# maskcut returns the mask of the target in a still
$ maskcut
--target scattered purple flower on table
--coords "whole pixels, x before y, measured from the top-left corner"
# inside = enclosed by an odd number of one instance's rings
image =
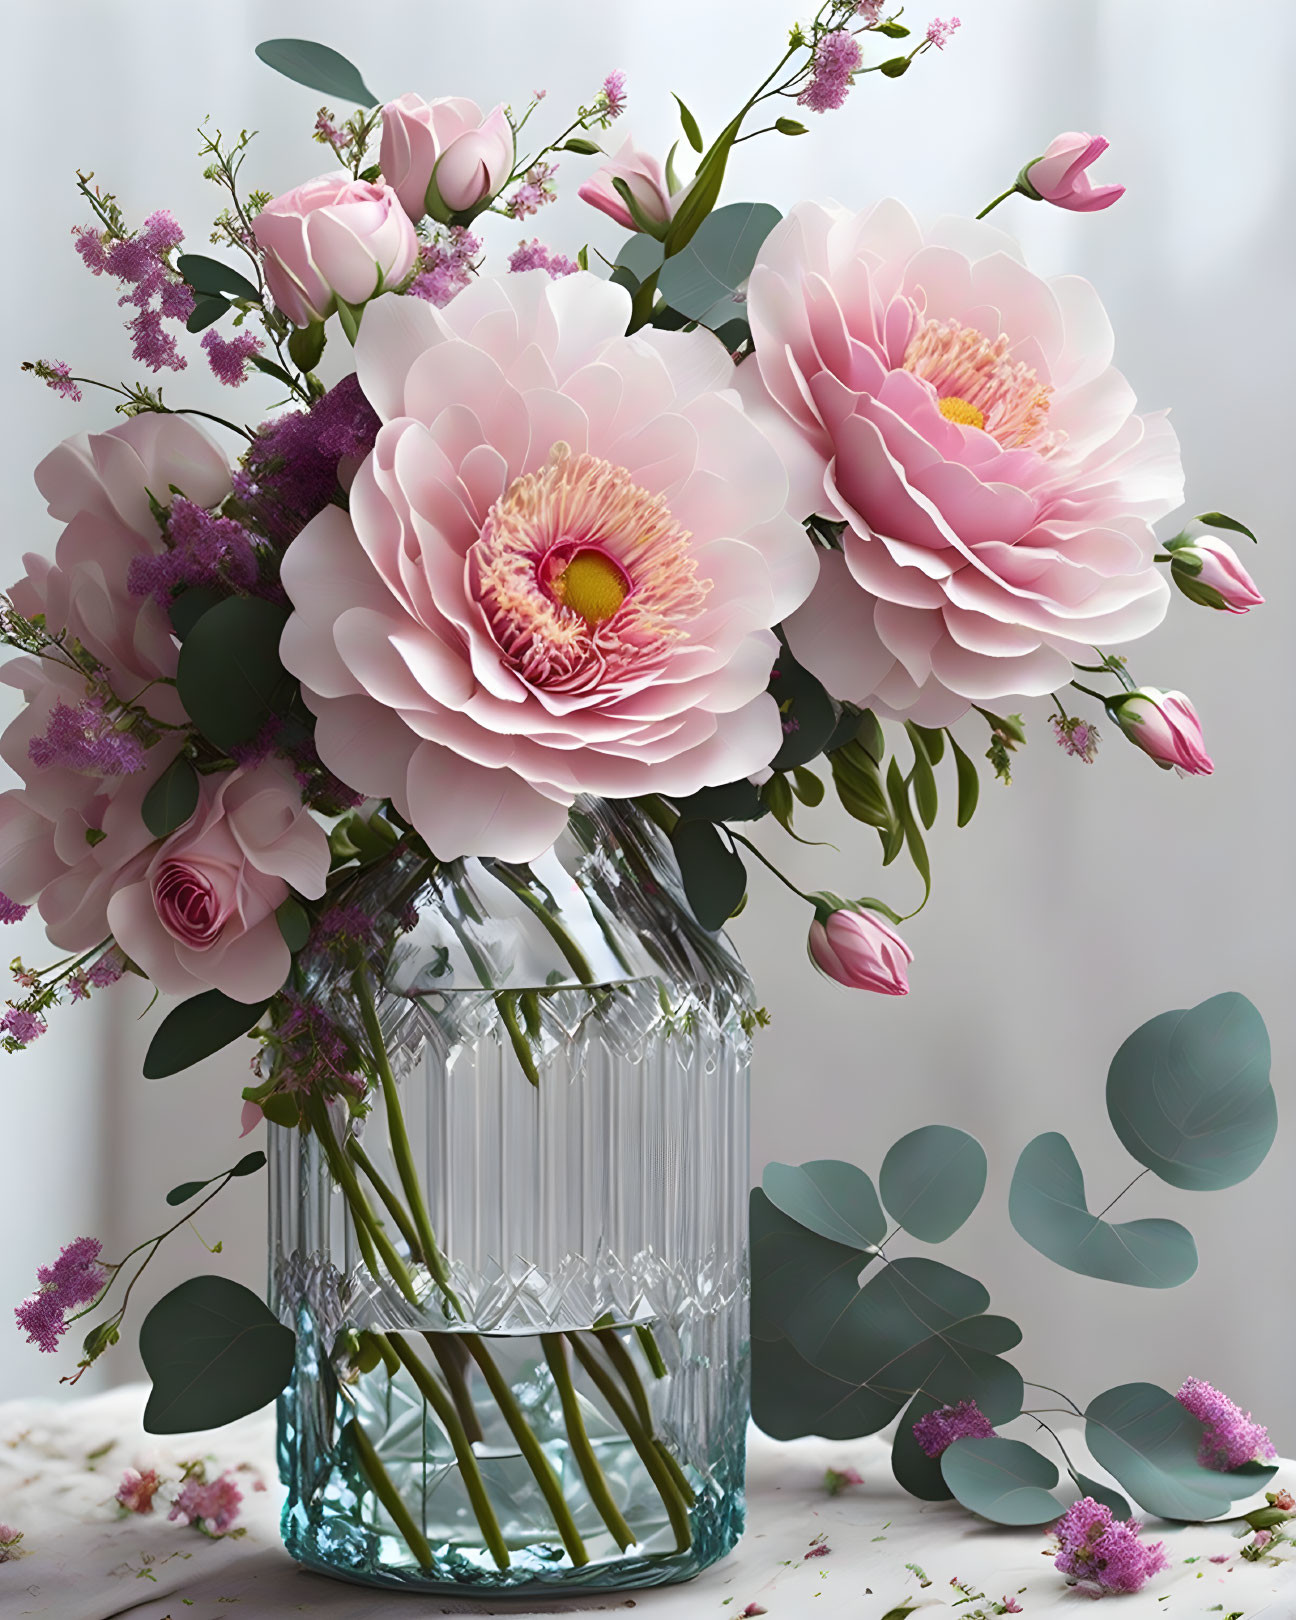
[[[421,244],[417,272],[405,291],[406,295],[421,298],[443,308],[472,281],[474,260],[482,248],[481,240],[466,227],[453,225],[442,232],[432,242]]]
[[[201,343],[213,373],[222,384],[231,387],[240,387],[246,377],[248,364],[263,348],[262,341],[250,332],[237,332],[231,339],[225,339],[212,328],[204,334]]]
[[[129,1467],[124,1470],[121,1481],[115,1494],[115,1500],[126,1511],[140,1515],[153,1513],[153,1500],[162,1482],[156,1470],[150,1469],[142,1471]]]
[[[974,1401],[964,1401],[953,1405],[948,1405],[928,1414],[913,1424],[914,1437],[921,1449],[930,1458],[938,1457],[957,1440],[963,1438],[995,1438],[997,1433]]]
[[[627,101],[625,73],[619,70],[614,70],[606,76],[601,89],[601,102],[606,118],[610,121],[620,117],[625,109]]]
[[[260,569],[252,537],[240,523],[211,512],[178,494],[172,501],[166,527],[167,550],[138,555],[131,560],[127,575],[127,590],[135,597],[151,596],[165,609],[181,587],[198,586],[249,591],[257,582]]]
[[[205,1470],[200,1466],[184,1484],[168,1516],[169,1520],[180,1520],[197,1528],[212,1537],[221,1537],[234,1528],[242,1499],[242,1493],[231,1472],[227,1471],[211,1482],[206,1481]]]
[[[862,1475],[854,1468],[841,1469],[830,1467],[825,1471],[824,1486],[828,1495],[835,1496],[850,1486],[860,1485],[864,1483]]]
[[[934,19],[928,26],[925,37],[928,43],[942,50],[954,31],[961,27],[961,18],[953,17],[948,20]]]
[[[755,1620],[759,1617],[768,1614],[766,1608],[755,1602],[751,1602],[739,1613],[738,1620]]]
[[[24,1048],[45,1034],[48,1026],[37,1014],[25,1008],[11,1008],[0,1020],[0,1029],[7,1038],[5,1044],[13,1049]]]
[[[116,777],[134,774],[145,766],[145,750],[136,736],[119,728],[100,697],[91,696],[74,707],[59,701],[54,705],[44,734],[33,737],[29,742],[28,754],[33,764],[42,769],[60,769],[103,777]]]
[[[853,82],[853,77],[862,64],[862,50],[855,37],[844,29],[824,34],[815,50],[810,80],[797,97],[799,104],[819,113],[839,108],[844,104]]]
[[[103,1290],[108,1275],[99,1260],[101,1245],[98,1239],[83,1236],[66,1245],[52,1265],[39,1267],[37,1273],[38,1290],[14,1310],[18,1325],[26,1333],[28,1342],[36,1343],[42,1352],[53,1353],[67,1327],[66,1317],[69,1313],[94,1301]]]
[[[523,240],[509,258],[509,271],[514,272],[523,272],[536,269],[544,269],[553,279],[576,273],[580,267],[574,260],[553,251],[534,237],[529,244]]]
[[[0,1522],[0,1563],[11,1561],[21,1556],[23,1549],[19,1546],[23,1539],[23,1532]]]
[[[1200,1464],[1217,1471],[1231,1470],[1251,1461],[1275,1458],[1276,1453],[1265,1428],[1252,1420],[1250,1413],[1243,1413],[1231,1399],[1205,1381],[1190,1377],[1184,1382],[1176,1397],[1180,1404],[1203,1424],[1206,1430],[1198,1455]]]
[[[806,1560],[822,1557],[829,1556],[832,1550],[825,1537],[822,1533],[814,1539],[804,1556]]]
[[[15,923],[22,920],[31,909],[29,905],[21,905],[0,892],[0,924],[6,924]]]
[[[1097,727],[1090,722],[1077,717],[1065,717],[1053,715],[1050,720],[1058,744],[1066,753],[1087,763],[1092,763],[1096,757],[1100,736]]]
[[[1059,1571],[1079,1581],[1090,1582],[1104,1591],[1138,1592],[1152,1575],[1169,1567],[1162,1543],[1147,1544],[1139,1540],[1140,1522],[1134,1519],[1116,1521],[1111,1509],[1085,1496],[1073,1504],[1052,1530],[1061,1545],[1054,1562]]]

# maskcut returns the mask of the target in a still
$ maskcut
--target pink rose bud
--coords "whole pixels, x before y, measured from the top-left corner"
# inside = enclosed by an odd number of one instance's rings
[[[1150,686],[1110,701],[1109,710],[1128,738],[1165,769],[1174,768],[1187,775],[1210,775],[1213,771],[1213,762],[1205,750],[1203,734],[1198,717],[1191,703],[1184,694],[1174,691],[1162,692]]]
[[[445,223],[454,216],[474,214],[486,206],[510,179],[515,159],[515,134],[501,105],[484,118],[476,103],[462,98],[440,98],[429,103],[411,92],[384,106],[379,165],[383,177],[396,192],[407,215],[415,222],[428,213]]]
[[[829,912],[822,921],[817,915],[810,927],[808,945],[810,957],[822,972],[846,987],[866,989],[889,995],[908,994],[907,964],[913,960],[912,952],[888,922],[875,912],[844,908]]]
[[[644,230],[655,235],[663,235],[684,193],[671,197],[661,166],[656,158],[635,148],[628,135],[610,161],[599,168],[577,191],[580,197],[612,218],[628,230]],[[623,182],[633,199],[634,213],[616,186],[617,181]]]
[[[339,172],[310,181],[271,201],[253,221],[253,232],[264,257],[266,279],[275,304],[295,326],[304,327],[324,321],[335,309],[338,298],[356,307],[407,278],[419,254],[416,234],[395,192],[387,185],[359,181]]]
[[[1171,548],[1171,573],[1180,590],[1193,601],[1213,608],[1239,614],[1264,603],[1264,599],[1231,545],[1215,536],[1205,536]]]
[[[1072,211],[1096,211],[1114,204],[1124,193],[1124,186],[1092,186],[1085,171],[1108,147],[1107,139],[1077,132],[1067,132],[1056,137],[1042,156],[1027,166],[1021,176],[1027,194]]]

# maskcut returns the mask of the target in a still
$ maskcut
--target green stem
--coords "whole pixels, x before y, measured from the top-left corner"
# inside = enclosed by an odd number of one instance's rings
[[[670,808],[659,795],[643,795],[632,802],[668,836],[672,833],[679,820],[679,815]]]
[[[454,1450],[462,1478],[487,1547],[501,1570],[509,1568],[511,1561],[499,1524],[487,1494],[476,1459],[453,1402],[429,1370],[398,1333],[391,1332],[385,1336],[443,1427]]]
[[[1019,191],[1019,184],[1015,183],[997,197],[975,216],[978,220],[984,218],[998,206]]]
[[[363,1470],[379,1499],[396,1525],[421,1568],[430,1569],[433,1564],[433,1555],[425,1535],[418,1527],[407,1509],[368,1436],[358,1422],[353,1419],[342,1430],[343,1436],[350,1434]]]
[[[479,1335],[464,1335],[464,1345],[482,1372],[492,1396],[532,1473],[553,1517],[555,1526],[574,1565],[578,1567],[589,1563],[589,1557],[554,1470],[520,1409],[511,1389]]]
[[[528,1039],[518,1018],[515,991],[496,991],[493,998],[501,1019],[508,1033],[520,1065],[528,1081],[538,1089],[540,1081],[538,1067]]]
[[[504,867],[497,865],[494,869],[496,875],[531,911],[554,940],[579,981],[586,986],[596,983],[593,968],[575,940],[562,923],[527,886]]]
[[[595,1336],[607,1355],[610,1362],[629,1392],[641,1425],[649,1435],[653,1432],[653,1417],[646,1393],[632,1359],[614,1328],[595,1329]]]
[[[353,1138],[348,1142],[347,1151],[369,1180],[408,1244],[412,1260],[422,1258],[418,1237],[410,1218],[392,1189],[377,1169],[357,1139]]]
[[[663,1453],[638,1424],[631,1406],[597,1358],[576,1334],[571,1336],[573,1352],[625,1431],[659,1493],[676,1536],[676,1551],[683,1552],[691,1545],[692,1534],[687,1505],[673,1475],[663,1460]]]
[[[410,1209],[423,1257],[447,1302],[460,1318],[464,1318],[463,1306],[451,1286],[447,1264],[438,1247],[424,1200],[394,1077],[366,969],[362,964],[357,966],[353,978],[365,1029],[369,1039],[383,1094],[390,1141],[400,1180]]]
[[[542,1347],[560,1397],[568,1440],[590,1497],[622,1551],[635,1544],[636,1538],[612,1498],[607,1482],[587,1434],[567,1361],[565,1344],[561,1335],[549,1333],[541,1335]]]
[[[636,1335],[654,1377],[659,1380],[665,1378],[669,1373],[651,1328],[640,1323],[635,1329]]]
[[[458,1343],[456,1335],[424,1331],[423,1335],[440,1368],[469,1442],[474,1444],[483,1441],[484,1437],[465,1374],[466,1353]]]

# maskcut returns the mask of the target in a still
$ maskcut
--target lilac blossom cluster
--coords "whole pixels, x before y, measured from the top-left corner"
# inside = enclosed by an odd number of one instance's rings
[[[964,1401],[953,1405],[948,1405],[928,1414],[913,1425],[914,1437],[921,1449],[930,1458],[938,1457],[959,1438],[995,1438],[997,1433],[974,1401]]]
[[[798,103],[812,111],[821,113],[839,108],[844,104],[853,82],[853,77],[862,65],[862,49],[854,36],[845,29],[824,34],[815,49],[810,79],[797,97]]]
[[[204,1464],[200,1463],[192,1466],[167,1517],[191,1526],[214,1538],[224,1536],[234,1529],[242,1501],[242,1492],[229,1469],[213,1480],[207,1481]]]
[[[1251,1461],[1271,1459],[1277,1455],[1265,1428],[1252,1420],[1251,1413],[1245,1413],[1227,1396],[1202,1379],[1188,1378],[1177,1393],[1178,1402],[1206,1427],[1198,1458],[1202,1465],[1217,1471],[1231,1470]]]
[[[83,398],[82,390],[71,373],[71,369],[67,362],[54,360],[42,360],[24,363],[23,369],[32,371],[46,383],[53,391],[74,402],[80,402]]]
[[[111,947],[88,967],[75,969],[69,974],[66,982],[72,1002],[87,999],[93,990],[107,988],[121,979],[125,971],[125,958],[117,947]]]
[[[0,1020],[0,1030],[3,1034],[5,1048],[9,1050],[21,1050],[48,1032],[48,1025],[37,1013],[27,1007],[11,1007]]]
[[[946,20],[934,19],[929,23],[925,36],[927,43],[939,49],[943,49],[947,41],[957,29],[961,27],[961,19],[956,16]]]
[[[0,891],[0,924],[9,924],[21,921],[30,911],[30,906],[18,903]]]
[[[1053,715],[1050,720],[1058,745],[1069,755],[1080,759],[1086,763],[1092,763],[1096,757],[1100,736],[1098,728],[1088,721],[1076,717]]]
[[[610,121],[620,117],[624,111],[627,103],[626,76],[623,71],[615,70],[607,75],[601,88],[601,107],[606,119]]]
[[[482,250],[482,241],[465,226],[450,226],[432,240],[421,245],[419,255],[419,268],[404,294],[421,298],[443,308],[470,283],[474,272],[474,261]]]
[[[356,1061],[352,1047],[340,1029],[321,1006],[293,992],[284,991],[281,998],[288,1010],[269,1042],[275,1049],[273,1071],[283,1090],[299,1093],[319,1090],[326,1095],[345,1093],[358,1096],[364,1093],[364,1082],[356,1072]]]
[[[320,914],[310,935],[310,945],[312,949],[343,957],[350,956],[355,949],[370,950],[377,941],[378,930],[373,918],[359,906],[334,906]]]
[[[234,520],[216,515],[177,494],[172,501],[166,527],[167,550],[133,557],[127,575],[127,590],[135,597],[150,597],[166,608],[180,589],[192,586],[251,591],[259,577],[258,555],[252,537],[245,528]]]
[[[174,335],[163,326],[164,319],[184,323],[193,311],[194,300],[192,291],[169,264],[168,255],[181,245],[185,237],[176,219],[165,209],[148,216],[138,234],[124,236],[86,226],[74,231],[76,251],[95,276],[106,273],[127,287],[117,302],[135,307],[136,313],[126,324],[133,340],[133,357],[156,372],[164,368],[182,371],[188,363],[179,352]]]
[[[1054,1567],[1074,1580],[1092,1583],[1102,1591],[1131,1593],[1140,1591],[1150,1577],[1169,1567],[1162,1542],[1148,1544],[1139,1540],[1140,1522],[1133,1519],[1118,1522],[1109,1508],[1086,1496],[1073,1503],[1053,1530],[1060,1544]]]
[[[264,346],[259,338],[247,331],[237,331],[231,338],[225,339],[214,328],[207,331],[201,340],[211,371],[221,383],[230,387],[240,387],[246,377],[248,365],[262,350]]]
[[[14,1310],[19,1327],[42,1352],[51,1353],[57,1351],[59,1338],[67,1331],[69,1313],[93,1302],[104,1289],[108,1275],[99,1259],[102,1247],[98,1239],[82,1237],[65,1246],[51,1265],[39,1267],[37,1273],[38,1290]]]
[[[553,279],[576,273],[580,268],[577,262],[566,256],[555,252],[536,239],[528,243],[523,241],[511,255],[508,262],[510,272],[521,272],[543,268]]]
[[[136,736],[121,728],[101,696],[91,695],[74,707],[59,700],[53,707],[44,733],[30,739],[28,750],[29,759],[40,769],[60,769],[103,777],[118,777],[133,774],[145,765],[145,750]]]
[[[557,165],[542,162],[534,165],[527,171],[515,190],[503,206],[503,213],[511,218],[521,219],[537,213],[540,208],[553,201],[556,194],[553,182],[557,171]]]

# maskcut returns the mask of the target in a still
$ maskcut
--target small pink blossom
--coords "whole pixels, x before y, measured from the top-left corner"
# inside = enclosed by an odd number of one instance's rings
[[[0,892],[0,924],[9,924],[21,921],[30,912],[30,906],[17,903],[4,894]]]
[[[1002,1601],[1002,1612],[1009,1614],[1019,1614],[1024,1612],[1023,1608],[1017,1604],[1014,1598],[1005,1595]]]
[[[863,1476],[854,1468],[838,1469],[830,1466],[825,1473],[824,1486],[830,1496],[838,1495],[848,1487],[864,1484]]]
[[[603,107],[608,120],[614,120],[623,114],[627,102],[625,73],[619,70],[613,70],[604,80],[601,93]]]
[[[153,1512],[153,1499],[161,1485],[161,1480],[155,1469],[149,1469],[142,1471],[129,1467],[124,1470],[121,1481],[115,1494],[115,1500],[126,1511],[137,1514],[148,1514]]]
[[[683,193],[672,195],[661,165],[654,156],[635,147],[628,133],[615,153],[578,188],[578,196],[607,215],[627,230],[647,229],[662,235],[679,205]],[[618,187],[618,183],[628,192],[633,204],[634,213]]]
[[[1124,193],[1124,186],[1093,186],[1085,172],[1108,147],[1107,139],[1079,132],[1066,132],[1055,137],[1041,157],[1027,166],[1023,173],[1025,184],[1039,199],[1072,211],[1097,211],[1112,206]]]
[[[223,1536],[235,1527],[243,1494],[230,1471],[223,1472],[215,1481],[207,1482],[201,1469],[184,1484],[168,1516],[169,1520],[181,1520],[214,1537]]]
[[[61,361],[37,361],[30,367],[53,391],[74,402],[80,402],[83,398],[82,390],[73,378],[68,363]]]
[[[943,50],[946,43],[955,31],[961,27],[961,18],[953,17],[948,20],[934,19],[928,26],[925,37],[929,44]]]
[[[1264,603],[1264,598],[1232,546],[1216,536],[1204,536],[1172,550],[1171,571],[1177,585],[1191,599],[1219,610],[1242,614]]]
[[[18,1325],[26,1333],[28,1342],[36,1343],[42,1352],[53,1353],[67,1328],[66,1318],[69,1313],[93,1302],[103,1290],[107,1275],[99,1259],[102,1244],[96,1238],[82,1237],[63,1247],[58,1257],[51,1265],[39,1267],[37,1271],[38,1290],[14,1310]]]
[[[857,0],[856,15],[862,18],[866,26],[874,28],[880,19],[882,8],[882,0]]]
[[[1098,729],[1091,723],[1079,718],[1054,715],[1049,718],[1057,741],[1064,752],[1087,763],[1092,763],[1095,759],[1100,739]]]
[[[566,256],[556,253],[537,239],[533,239],[528,243],[523,240],[509,258],[509,272],[522,272],[538,269],[545,270],[551,278],[558,278],[576,273],[580,267],[575,261]]]
[[[878,914],[871,911],[842,908],[831,911],[821,920],[817,915],[810,925],[808,951],[813,962],[825,975],[848,988],[859,988],[890,995],[908,994],[907,966],[913,959],[913,954],[894,928]]]
[[[20,1545],[23,1539],[23,1532],[0,1522],[0,1563],[11,1561],[21,1556],[23,1551]]]
[[[47,1033],[47,1025],[39,1016],[27,1009],[21,1008],[11,1008],[0,1020],[0,1029],[18,1047],[25,1047]]]
[[[852,84],[854,75],[862,65],[863,55],[858,41],[847,30],[837,30],[824,35],[815,50],[810,79],[797,98],[799,104],[820,113],[843,106]]]

